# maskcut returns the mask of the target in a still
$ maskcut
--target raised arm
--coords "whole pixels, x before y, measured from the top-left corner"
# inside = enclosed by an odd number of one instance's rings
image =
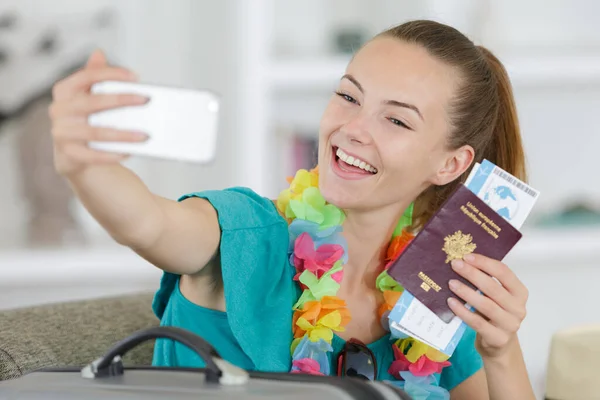
[[[129,70],[108,66],[103,54],[97,50],[90,58],[86,67],[54,85],[53,102],[49,109],[52,125],[56,170],[65,177],[84,206],[106,231],[119,243],[131,248],[154,265],[166,271],[182,274],[194,274],[203,268],[217,252],[220,238],[220,231],[215,210],[207,201],[200,199],[190,199],[183,202],[176,202],[153,194],[135,173],[121,164],[125,156],[91,149],[86,145],[90,141],[118,141],[135,142],[147,140],[143,133],[121,131],[105,128],[91,127],[87,122],[89,114],[116,107],[142,105],[147,100],[137,95],[94,95],[89,92],[94,83],[106,80],[134,81],[136,77]]]

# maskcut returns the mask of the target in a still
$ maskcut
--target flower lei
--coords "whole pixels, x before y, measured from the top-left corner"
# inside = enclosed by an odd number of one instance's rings
[[[291,187],[281,192],[277,200],[277,208],[289,222],[290,243],[289,247],[290,263],[295,267],[296,273],[294,279],[304,291],[295,305],[292,324],[294,339],[291,345],[292,359],[291,373],[330,375],[330,362],[328,356],[333,350],[331,344],[335,332],[343,332],[351,317],[344,300],[337,297],[343,275],[343,267],[348,261],[347,244],[341,233],[345,215],[339,208],[325,201],[318,188],[318,169],[309,170],[300,169],[293,178],[288,178]],[[450,364],[446,355],[417,340],[390,329],[388,315],[405,289],[386,273],[388,268],[414,237],[404,228],[412,222],[412,204],[399,222],[387,250],[385,267],[376,280],[376,287],[383,292],[384,301],[377,312],[385,329],[392,332],[394,359],[387,372],[399,380],[392,383],[402,388],[414,399],[449,399],[448,392],[438,386],[434,375]]]

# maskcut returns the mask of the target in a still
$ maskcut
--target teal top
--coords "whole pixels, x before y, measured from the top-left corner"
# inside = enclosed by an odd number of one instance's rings
[[[180,198],[198,197],[207,199],[216,209],[221,230],[220,252],[225,301],[227,312],[216,311],[199,306],[186,299],[179,290],[179,276],[171,273],[164,273],[153,303],[153,308],[162,325],[175,326],[192,331],[211,343],[224,359],[244,369],[272,372],[287,372],[291,369],[292,307],[302,293],[293,279],[295,272],[289,261],[288,250],[289,242],[288,225],[271,200],[260,196],[245,187],[193,193]],[[440,386],[450,390],[482,368],[482,361],[474,346],[475,332],[468,328],[450,360],[452,364],[437,376]],[[201,367],[205,365],[199,357],[185,346],[165,339],[158,339],[155,344],[153,366]],[[388,372],[389,365],[395,360],[389,334],[368,345],[377,359],[379,380],[396,380]],[[333,361],[344,345],[344,340],[334,335],[332,346],[334,350],[331,362],[332,374],[337,370]]]

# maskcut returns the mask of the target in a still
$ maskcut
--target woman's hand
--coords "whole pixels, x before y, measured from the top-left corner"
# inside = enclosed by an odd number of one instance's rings
[[[146,140],[147,136],[141,133],[120,131],[114,129],[93,127],[88,124],[88,116],[93,113],[118,107],[140,105],[148,101],[141,96],[116,94],[106,95],[90,95],[90,89],[92,85],[98,82],[110,80],[125,81],[135,81],[137,77],[133,73],[123,68],[109,66],[102,52],[96,51],[90,57],[85,67],[56,84],[53,89],[53,101],[49,108],[49,114],[51,118],[56,170],[63,175],[69,175],[79,171],[90,165],[98,164],[115,163],[124,159],[124,155],[108,153],[91,149],[86,145],[90,141],[113,141],[136,142]]]
[[[472,306],[478,312],[472,312],[456,299],[452,298],[448,300],[449,305],[456,315],[477,332],[477,347],[482,357],[493,358],[503,355],[515,337],[518,330],[526,315],[526,304],[528,297],[528,290],[510,269],[502,262],[477,254],[471,254],[464,257],[464,260],[456,260],[452,261],[452,267],[456,272],[474,285],[481,293],[474,290],[457,280],[450,280],[450,289],[459,297]]]

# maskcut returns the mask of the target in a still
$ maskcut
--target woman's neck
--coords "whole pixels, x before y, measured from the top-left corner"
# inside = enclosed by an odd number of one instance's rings
[[[346,239],[348,244],[348,255],[350,268],[346,269],[345,276],[350,276],[352,280],[363,279],[378,275],[382,266],[392,234],[407,205],[396,205],[396,207],[367,212],[363,212],[351,210],[346,210],[346,218],[343,224],[343,235]]]

